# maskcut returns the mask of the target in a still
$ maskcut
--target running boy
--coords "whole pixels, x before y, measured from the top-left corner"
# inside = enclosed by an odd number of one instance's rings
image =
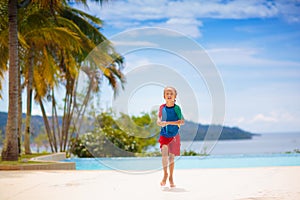
[[[164,87],[164,98],[166,103],[160,106],[159,110],[157,123],[161,128],[159,141],[162,154],[162,163],[164,175],[160,185],[165,187],[168,176],[168,166],[169,168],[169,179],[170,187],[175,187],[173,178],[174,164],[174,157],[180,155],[180,137],[179,132],[180,125],[184,125],[184,120],[179,106],[175,104],[177,93],[176,89],[173,87]]]

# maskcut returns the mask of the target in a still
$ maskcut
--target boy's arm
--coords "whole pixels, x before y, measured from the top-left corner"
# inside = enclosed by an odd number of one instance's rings
[[[177,115],[178,116],[178,120],[176,121],[175,121],[174,125],[179,125],[177,126],[184,125],[185,121],[184,123],[184,118],[182,114],[182,112],[180,106],[176,105],[175,106],[174,108]]]
[[[184,125],[184,119],[180,119],[182,120],[173,121],[169,121],[165,122],[167,126],[168,125]]]
[[[157,125],[163,127],[167,125],[166,122],[167,121],[162,121],[162,109],[164,108],[165,104],[162,104],[159,109],[158,114],[157,121]]]
[[[161,117],[158,117],[157,120],[157,124],[158,126],[162,126],[163,127],[167,125],[167,122],[165,121],[161,121]]]

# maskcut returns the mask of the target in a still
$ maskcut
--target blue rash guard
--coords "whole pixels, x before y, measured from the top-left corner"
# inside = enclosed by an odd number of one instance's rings
[[[175,104],[174,106],[170,107],[168,107],[164,104],[160,106],[159,113],[159,117],[161,117],[161,120],[164,121],[177,121],[183,119],[181,112],[181,110],[179,106]],[[161,128],[160,135],[169,138],[176,136],[179,130],[180,125],[168,125],[166,126]]]

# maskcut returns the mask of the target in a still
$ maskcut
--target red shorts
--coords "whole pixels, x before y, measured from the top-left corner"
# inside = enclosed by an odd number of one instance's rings
[[[180,134],[177,134],[177,135],[171,138],[163,137],[165,136],[160,136],[159,140],[160,146],[161,149],[163,145],[167,145],[168,147],[169,154],[170,153],[176,155],[174,156],[179,156],[180,154]]]

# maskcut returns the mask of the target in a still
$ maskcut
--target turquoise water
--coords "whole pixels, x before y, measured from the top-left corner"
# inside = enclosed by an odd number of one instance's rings
[[[213,168],[239,168],[254,167],[277,166],[300,166],[300,154],[271,154],[251,155],[215,155],[202,157],[194,156],[183,156],[177,157],[175,165],[175,169],[190,169]],[[127,157],[125,158],[74,158],[64,160],[70,162],[76,162],[76,170],[121,170],[125,171],[134,170],[151,171],[161,169],[161,157]]]

